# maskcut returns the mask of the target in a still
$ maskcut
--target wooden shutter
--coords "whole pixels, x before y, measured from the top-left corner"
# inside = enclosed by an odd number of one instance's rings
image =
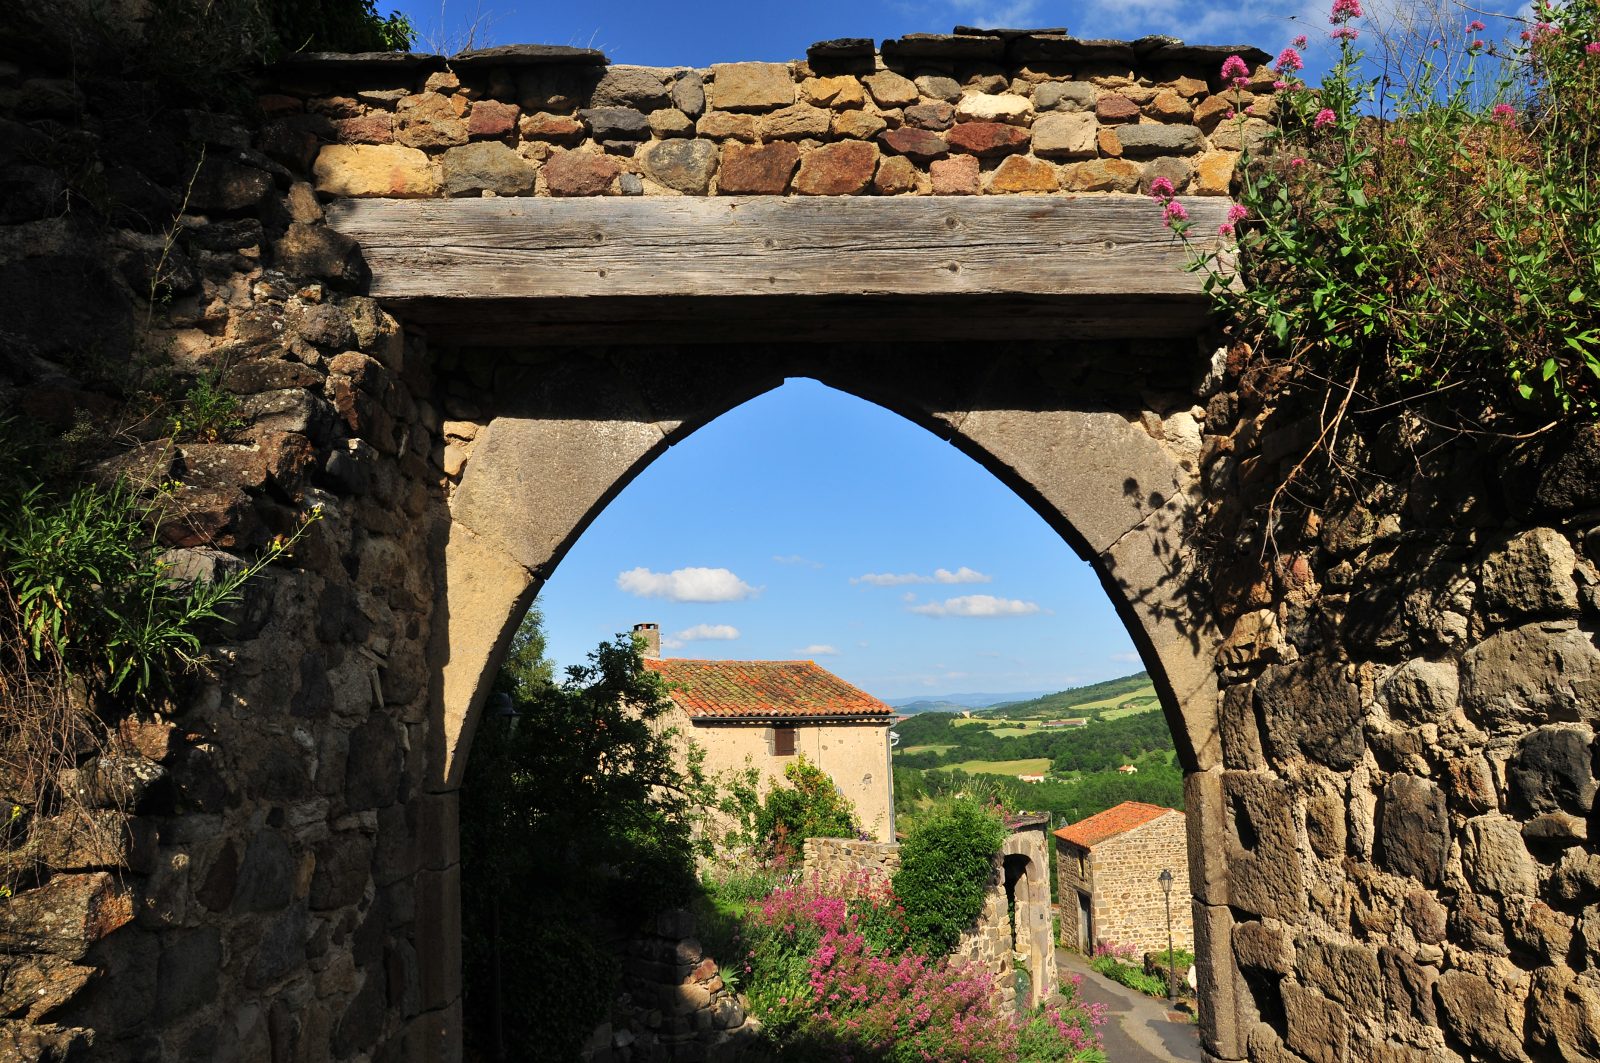
[[[792,756],[795,752],[795,727],[779,727],[773,728],[773,751],[775,756]]]

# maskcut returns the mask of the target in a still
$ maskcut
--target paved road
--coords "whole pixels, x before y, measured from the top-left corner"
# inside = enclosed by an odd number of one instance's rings
[[[1195,1025],[1169,1021],[1164,1002],[1138,993],[1093,971],[1085,958],[1076,952],[1058,951],[1058,965],[1063,977],[1069,974],[1082,974],[1081,996],[1084,1000],[1106,1004],[1107,1018],[1100,1031],[1109,1063],[1200,1063],[1202,1056]]]

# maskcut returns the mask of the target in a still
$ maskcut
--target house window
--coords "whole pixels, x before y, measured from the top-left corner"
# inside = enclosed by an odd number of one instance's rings
[[[1077,853],[1078,874],[1080,879],[1087,879],[1088,870],[1087,863],[1087,853],[1081,850]]]
[[[775,756],[791,756],[795,754],[795,741],[796,729],[792,727],[773,727],[773,752]]]

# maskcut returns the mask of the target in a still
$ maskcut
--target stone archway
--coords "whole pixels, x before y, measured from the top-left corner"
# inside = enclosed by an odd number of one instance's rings
[[[968,346],[930,345],[596,348],[539,353],[537,367],[519,368],[516,348],[462,350],[456,356],[469,371],[482,362],[498,365],[493,388],[474,391],[472,401],[485,411],[454,494],[440,580],[436,636],[441,662],[427,784],[441,830],[430,867],[433,883],[418,949],[438,956],[430,996],[442,1005],[454,1000],[459,883],[454,841],[455,796],[489,680],[528,602],[595,516],[643,469],[695,429],[790,377],[805,376],[876,403],[928,429],[970,455],[1025,499],[1099,575],[1158,685],[1193,795],[1215,784],[1220,766],[1214,655],[1219,638],[1196,599],[1183,538],[1197,485],[1189,427],[1211,363],[1192,341],[1099,343],[997,345],[977,360]],[[1048,875],[1027,874],[1023,891],[1032,953],[1041,963],[1049,942]],[[1191,848],[1196,883],[1222,881],[1222,848],[1196,843]],[[1190,815],[1198,834],[1222,830],[1219,805],[1201,800]],[[1187,379],[1192,389],[1164,392],[1159,409],[1149,409],[1156,383]],[[1208,963],[1232,970],[1225,936]],[[1047,867],[1047,854],[1018,851],[1034,864]],[[1108,380],[1097,371],[1109,363],[1120,371]]]

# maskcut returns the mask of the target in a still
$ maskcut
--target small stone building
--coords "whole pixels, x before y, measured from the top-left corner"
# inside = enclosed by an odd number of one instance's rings
[[[1194,938],[1189,881],[1185,813],[1156,805],[1129,801],[1055,831],[1062,942],[1087,954],[1100,945],[1133,946],[1139,953],[1167,948],[1166,900],[1158,877],[1164,869],[1172,873],[1171,901],[1172,937],[1175,947],[1193,951]]]
[[[671,698],[683,716],[677,721],[680,731],[705,751],[704,769],[709,773],[743,770],[749,764],[760,772],[763,788],[783,781],[784,769],[801,755],[827,773],[856,810],[862,828],[881,841],[894,839],[893,790],[889,738],[894,709],[810,661],[751,661],[660,658],[658,628],[642,624],[635,627],[645,646],[645,666],[666,680]]]

